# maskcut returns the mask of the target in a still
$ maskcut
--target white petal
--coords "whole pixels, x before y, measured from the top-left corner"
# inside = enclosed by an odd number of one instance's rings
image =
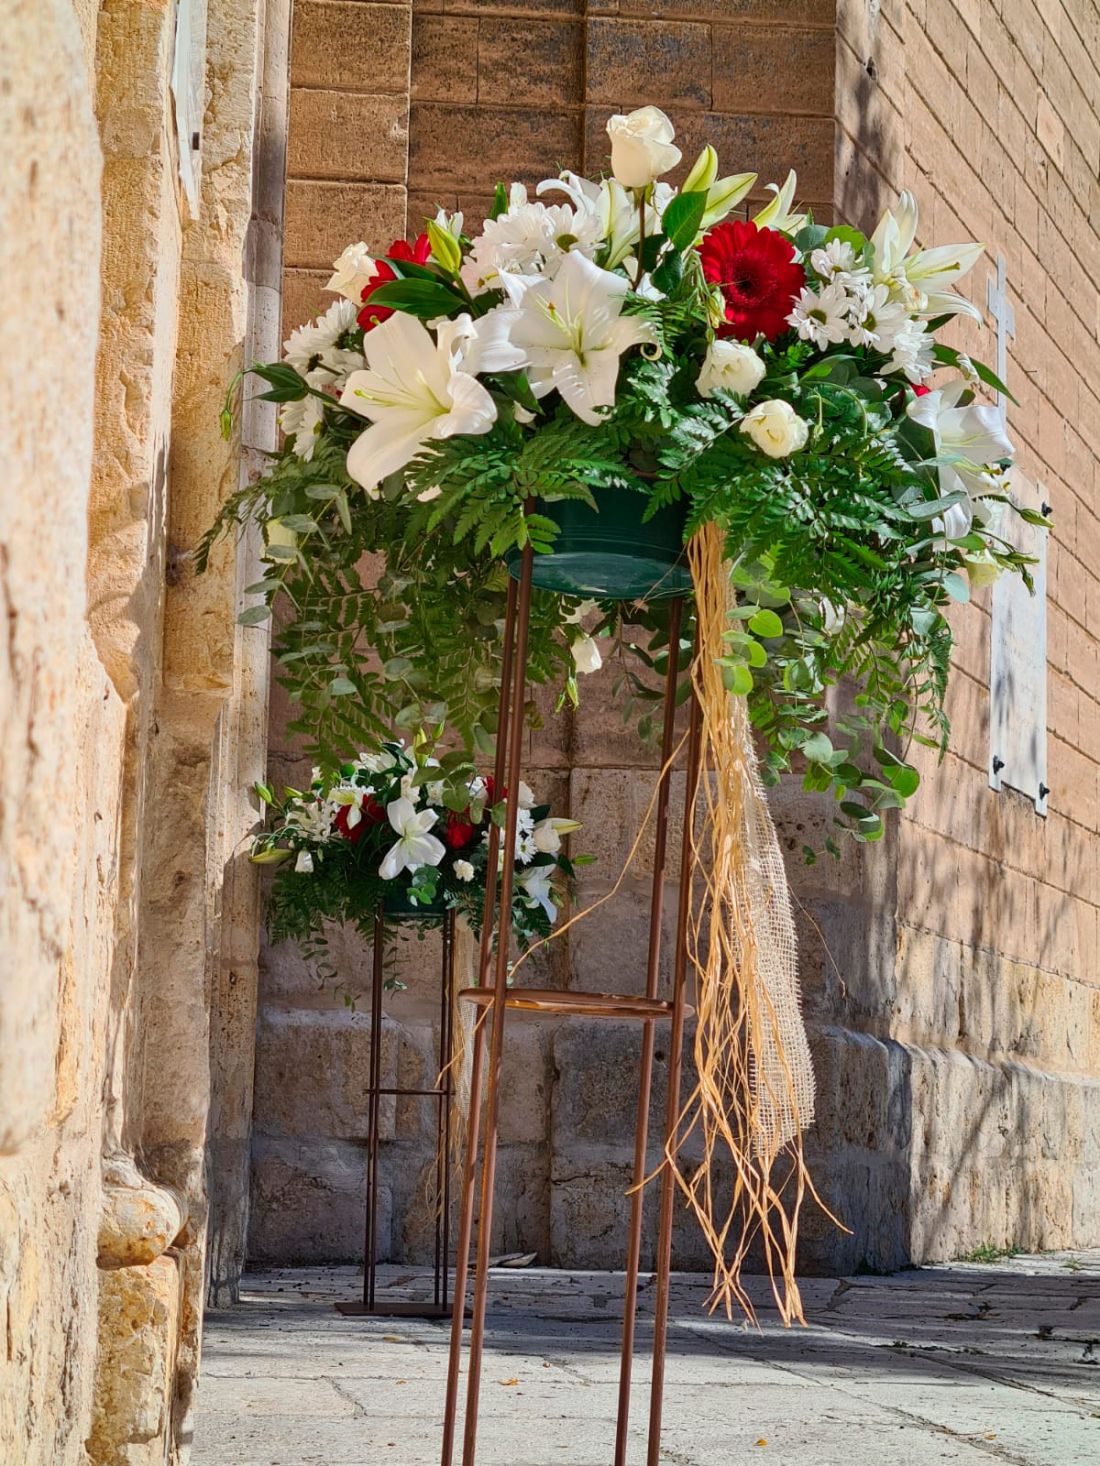
[[[405,867],[405,853],[404,842],[399,840],[386,854],[379,867],[379,875],[384,880],[391,880],[397,877]]]
[[[376,488],[384,478],[402,468],[414,458],[428,435],[428,424],[435,419],[428,419],[427,423],[418,420],[403,429],[397,429],[387,420],[379,421],[366,430],[352,445],[347,457],[347,471],[351,477],[369,491]]]

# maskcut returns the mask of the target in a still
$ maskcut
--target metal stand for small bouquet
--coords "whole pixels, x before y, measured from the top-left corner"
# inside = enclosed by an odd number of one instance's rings
[[[373,944],[370,1057],[367,1093],[368,1107],[367,1186],[364,1255],[364,1281],[362,1302],[342,1302],[334,1305],[340,1314],[356,1316],[438,1318],[451,1316],[449,1289],[449,1232],[451,1203],[449,1141],[453,1091],[451,1063],[453,1055],[453,1011],[455,964],[455,912],[447,911],[438,916],[442,928],[438,1069],[436,1085],[430,1088],[382,1087],[382,999],[384,984],[384,939],[386,922],[422,919],[435,913],[404,912],[389,915],[380,907],[375,918]],[[437,1111],[437,1142],[434,1197],[435,1205],[433,1295],[432,1302],[396,1301],[377,1297],[377,1216],[381,1099],[387,1097],[435,1100]]]
[[[500,1077],[507,1008],[590,1018],[631,1018],[642,1022],[642,1040],[622,1338],[615,1466],[625,1466],[642,1235],[649,1111],[657,1021],[670,1022],[665,1142],[673,1136],[679,1114],[687,964],[687,931],[692,873],[692,811],[699,775],[702,719],[699,704],[692,696],[686,765],[686,804],[679,876],[679,900],[671,996],[659,997],[659,966],[679,646],[683,601],[677,598],[670,606],[669,661],[665,684],[660,786],[657,793],[654,861],[644,997],[508,987],[509,942],[514,863],[505,859],[499,875],[499,908],[496,899],[499,829],[491,827],[477,986],[460,992],[459,998],[489,1011],[474,1027],[471,1061],[472,1097],[462,1182],[454,1297],[465,1300],[473,1220],[479,1132],[483,1123],[480,1201],[461,1466],[475,1466],[480,1382],[484,1341],[497,1147]],[[505,625],[500,708],[494,776],[497,788],[519,788],[533,559],[530,546],[524,551],[518,581],[510,580]],[[655,1306],[647,1466],[658,1466],[660,1447],[675,1180],[666,1166],[661,1175],[655,1277]],[[453,1312],[443,1431],[442,1466],[453,1466],[459,1380],[463,1347],[463,1310]],[[508,800],[503,848],[514,849],[518,802]],[[486,1076],[484,1030],[490,1028]],[[499,909],[500,917],[494,953],[494,919]],[[495,973],[490,985],[489,972],[495,957]],[[484,1103],[478,1105],[485,1077]]]

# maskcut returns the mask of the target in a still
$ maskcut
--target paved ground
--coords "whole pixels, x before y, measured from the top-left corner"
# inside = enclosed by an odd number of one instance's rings
[[[877,1277],[808,1280],[804,1289],[810,1328],[784,1331],[762,1311],[760,1331],[706,1316],[701,1279],[676,1279],[662,1461],[668,1466],[904,1466],[1097,1466],[1100,1461],[1100,1250],[1085,1254],[1019,1258],[985,1265],[957,1264]],[[250,1276],[241,1307],[208,1316],[193,1466],[435,1466],[446,1360],[446,1326],[437,1323],[343,1318],[332,1309],[332,1299],[356,1297],[358,1282],[354,1269],[276,1271]],[[611,1466],[618,1352],[616,1323],[622,1276],[533,1270],[493,1272],[477,1466]],[[414,1272],[392,1268],[383,1271],[395,1295],[414,1296],[423,1280]],[[636,1427],[645,1419],[645,1358],[637,1364]],[[631,1463],[644,1461],[644,1439],[639,1429]]]

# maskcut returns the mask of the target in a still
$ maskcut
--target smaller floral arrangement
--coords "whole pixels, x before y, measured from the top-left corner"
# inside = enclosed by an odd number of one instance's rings
[[[392,915],[437,915],[455,909],[477,934],[482,922],[490,827],[505,828],[508,791],[496,792],[492,777],[455,778],[420,745],[389,741],[330,772],[315,767],[308,790],[285,789],[281,802],[266,785],[255,789],[270,812],[265,829],[254,837],[251,859],[256,863],[279,865],[269,903],[272,940],[296,939],[311,956],[323,950],[325,921],[350,922],[371,931],[380,904]],[[577,867],[591,857],[568,858],[562,839],[580,828],[578,821],[554,816],[523,781],[519,784],[511,925],[523,946],[549,934]],[[497,868],[503,870],[505,855],[500,849]]]

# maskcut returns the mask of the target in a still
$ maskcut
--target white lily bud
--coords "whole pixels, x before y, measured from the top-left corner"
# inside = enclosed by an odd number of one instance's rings
[[[682,192],[692,192],[709,190],[717,176],[718,160],[716,150],[708,143],[693,165],[682,185]]]
[[[583,635],[576,638],[571,645],[571,653],[578,672],[585,674],[590,674],[599,670],[602,665],[602,657],[597,643],[593,637],[587,635]]]

